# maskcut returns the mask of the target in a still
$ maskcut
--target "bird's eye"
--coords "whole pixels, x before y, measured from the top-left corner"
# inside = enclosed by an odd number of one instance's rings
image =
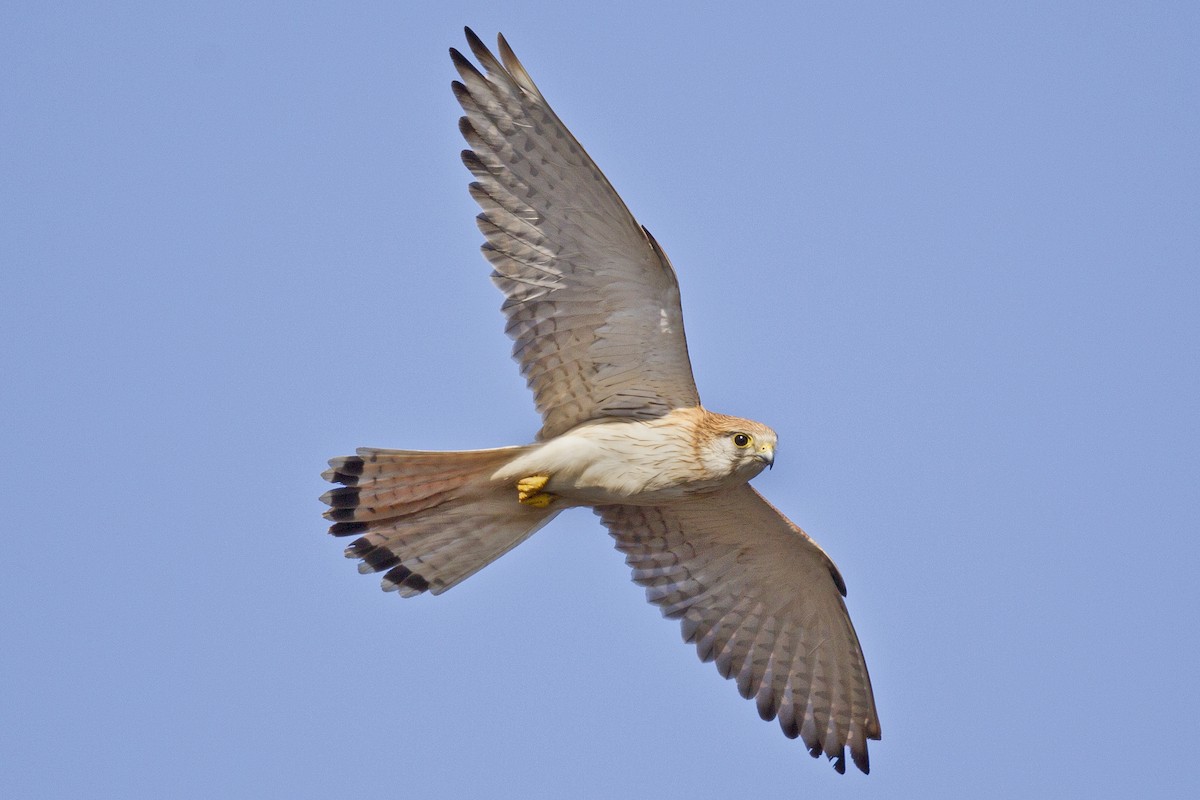
[[[752,443],[752,438],[748,435],[744,433],[735,433],[732,438],[735,445],[740,448],[744,448],[749,447]]]

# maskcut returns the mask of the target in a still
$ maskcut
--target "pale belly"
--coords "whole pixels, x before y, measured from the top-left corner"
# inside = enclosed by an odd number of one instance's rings
[[[695,451],[691,428],[661,419],[616,421],[580,426],[515,459],[492,475],[493,480],[513,482],[525,477],[538,475],[550,477],[543,490],[570,505],[599,505],[614,504],[659,505],[748,480],[751,475],[714,475]]]

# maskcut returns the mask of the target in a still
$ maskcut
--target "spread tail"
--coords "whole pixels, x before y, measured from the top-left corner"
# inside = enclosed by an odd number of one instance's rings
[[[382,588],[410,598],[427,590],[436,595],[446,591],[516,546],[555,516],[559,509],[547,510],[518,503],[516,490],[510,482],[492,482],[489,477],[504,464],[527,451],[528,446],[485,450],[450,452],[411,451],[359,448],[356,455],[332,459],[322,477],[343,486],[329,490],[320,499],[331,507],[323,516],[334,522],[329,531],[334,536],[361,535],[345,551],[346,557],[360,559],[360,573],[384,572]]]

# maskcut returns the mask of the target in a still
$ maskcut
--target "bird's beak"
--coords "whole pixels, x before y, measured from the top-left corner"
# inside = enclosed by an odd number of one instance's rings
[[[757,458],[768,466],[769,469],[773,468],[773,464],[775,456],[774,448],[768,445],[761,445],[755,457]]]

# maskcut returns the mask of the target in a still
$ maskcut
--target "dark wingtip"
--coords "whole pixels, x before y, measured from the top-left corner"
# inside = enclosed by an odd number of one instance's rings
[[[507,55],[515,60],[515,55],[510,45],[502,32],[497,32],[497,42],[498,48],[501,52],[502,56]]]
[[[854,765],[864,774],[870,774],[869,754],[864,742],[864,746],[860,749],[855,747],[851,747],[851,755]]]
[[[323,514],[324,518],[336,523],[344,523],[353,521],[357,505],[350,507],[332,507]]]
[[[464,70],[479,77],[481,79],[486,80],[482,72],[458,50],[453,47],[449,49],[452,62],[461,75],[465,78]]]
[[[345,456],[331,459],[327,462],[330,468],[321,473],[322,478],[333,483],[340,483],[350,486],[356,485],[364,470],[364,460],[358,456]]]
[[[334,468],[339,472],[357,476],[363,473],[365,461],[362,457],[356,455],[354,456],[348,456],[330,460],[330,466]]]
[[[368,523],[359,521],[357,522],[337,522],[329,528],[329,533],[334,536],[341,537],[359,534],[366,532],[369,527]]]
[[[779,717],[779,723],[782,731],[785,736],[790,739],[795,739],[799,737],[800,733],[800,729],[799,722],[792,717],[785,717],[782,713]]]
[[[468,26],[464,26],[464,33],[467,40],[473,51],[477,47],[486,48],[480,37]]]
[[[833,578],[835,585],[838,589],[842,597],[847,597],[847,588],[843,578],[835,568],[830,571]]]
[[[425,578],[418,574],[413,572],[406,567],[401,565],[394,567],[387,572],[384,577],[384,581],[392,584],[398,587],[402,586],[410,588],[417,592],[423,592],[428,590],[430,586],[429,582]]]
[[[325,503],[333,508],[352,508],[357,507],[361,490],[360,488],[352,486],[346,486],[327,491],[319,498]]]
[[[401,564],[400,558],[387,548],[378,546],[372,543],[366,538],[355,540],[346,550],[345,554],[347,558],[357,558],[362,560],[367,572],[380,572]],[[361,565],[359,571],[364,571]]]
[[[473,150],[465,149],[460,152],[460,157],[465,167],[474,175],[487,172],[487,168]],[[482,192],[487,195],[482,185],[477,182],[473,182],[468,186],[475,191]]]

